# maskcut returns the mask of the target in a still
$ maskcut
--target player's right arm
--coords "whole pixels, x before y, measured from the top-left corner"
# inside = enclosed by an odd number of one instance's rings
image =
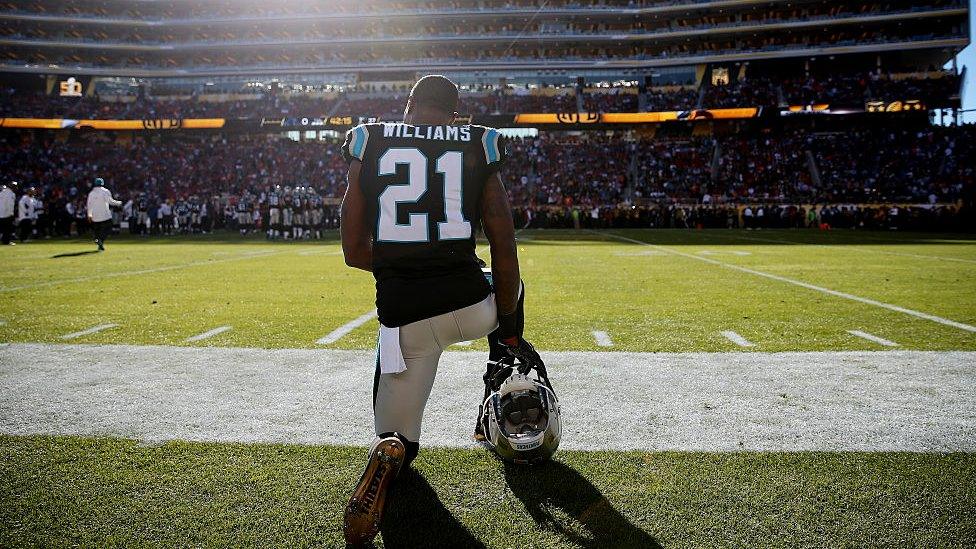
[[[500,336],[502,340],[518,337],[516,322],[516,311],[521,283],[513,220],[506,190],[497,173],[493,173],[488,179],[482,191],[481,210],[482,222],[485,234],[489,241],[493,282],[498,311]]]
[[[365,197],[360,186],[360,175],[362,163],[357,159],[351,159],[349,167],[346,191],[341,205],[340,216],[340,234],[345,261],[348,266],[372,272],[372,261],[371,234],[366,225],[367,210]]]

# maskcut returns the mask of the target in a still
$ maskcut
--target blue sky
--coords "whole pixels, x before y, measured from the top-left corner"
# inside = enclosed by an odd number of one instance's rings
[[[962,98],[962,107],[964,110],[969,109],[976,109],[976,46],[971,44],[957,56],[957,63],[961,69],[964,66],[968,66],[966,82],[964,84],[964,94]],[[973,27],[976,20],[976,14],[973,10],[973,0],[970,0],[970,10],[969,14],[970,22],[970,35],[972,40]],[[972,112],[964,113],[963,120],[968,123],[976,122],[976,111]]]

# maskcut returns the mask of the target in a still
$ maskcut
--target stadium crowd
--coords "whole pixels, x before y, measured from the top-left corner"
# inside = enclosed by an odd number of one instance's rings
[[[931,222],[942,227],[955,211],[944,206],[971,199],[976,183],[976,126],[954,127],[886,128],[814,133],[800,131],[662,139],[653,139],[619,132],[545,133],[533,138],[508,140],[509,166],[502,174],[522,226],[730,226],[804,226],[825,221],[832,226],[885,226],[893,217],[918,226]],[[137,233],[204,232],[220,228],[268,231],[278,224],[279,237],[309,237],[338,225],[336,204],[344,192],[345,165],[336,142],[297,142],[274,135],[116,141],[102,134],[67,140],[7,132],[0,139],[0,160],[6,179],[19,182],[32,198],[30,211],[18,212],[18,221],[27,218],[32,232],[42,236],[84,231],[84,199],[91,179],[99,175],[127,205],[118,218]],[[917,204],[898,214],[856,205],[860,204]],[[277,223],[271,220],[271,202],[281,202]],[[818,219],[808,220],[809,205],[816,205]],[[285,203],[291,211],[284,227]]]
[[[727,85],[663,85],[640,89],[634,87],[578,88],[574,85],[544,89],[530,89],[516,86],[505,90],[482,88],[462,93],[461,114],[600,112],[621,112],[687,110],[699,108],[768,107],[822,103],[863,107],[866,100],[899,101],[917,99],[929,106],[944,105],[959,88],[959,77],[937,71],[929,75],[906,77],[872,73],[828,74],[821,77],[772,78],[761,76],[735,79]],[[376,91],[347,90],[340,93],[271,93],[266,91],[223,95],[217,94],[163,95],[156,97],[144,94],[74,97],[61,97],[7,88],[0,92],[0,117],[29,117],[85,119],[242,118],[343,115],[358,116],[378,116],[385,120],[396,120],[402,115],[407,89],[393,88]]]

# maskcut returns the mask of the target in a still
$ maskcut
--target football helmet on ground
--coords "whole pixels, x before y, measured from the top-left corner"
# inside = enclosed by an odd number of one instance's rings
[[[557,450],[561,437],[560,405],[546,374],[545,367],[540,360],[535,366],[518,361],[513,357],[508,357],[496,362],[490,362],[484,378],[486,385],[486,396],[479,410],[479,424],[476,429],[476,438],[484,443],[504,460],[519,464],[532,464],[548,460]]]

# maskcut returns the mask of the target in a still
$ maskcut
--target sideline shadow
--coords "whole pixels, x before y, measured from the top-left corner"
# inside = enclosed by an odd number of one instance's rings
[[[86,251],[74,252],[68,253],[64,253],[51,256],[50,259],[54,259],[72,257],[85,256],[83,255],[96,254],[100,252],[97,250],[88,250]]]
[[[554,531],[568,539],[570,543],[583,548],[647,548],[658,549],[662,547],[656,539],[633,524],[610,504],[606,497],[581,474],[567,465],[554,461],[534,466],[522,466],[505,463],[505,475],[509,487],[517,498],[522,501],[532,518],[540,528]],[[557,510],[570,516],[575,523],[567,523],[566,519],[552,512]]]
[[[401,472],[389,495],[388,503],[380,528],[384,546],[388,548],[418,548],[439,547],[462,548],[485,548],[484,544],[474,537],[466,527],[455,518],[439,499],[436,493],[424,477],[410,466]]]

